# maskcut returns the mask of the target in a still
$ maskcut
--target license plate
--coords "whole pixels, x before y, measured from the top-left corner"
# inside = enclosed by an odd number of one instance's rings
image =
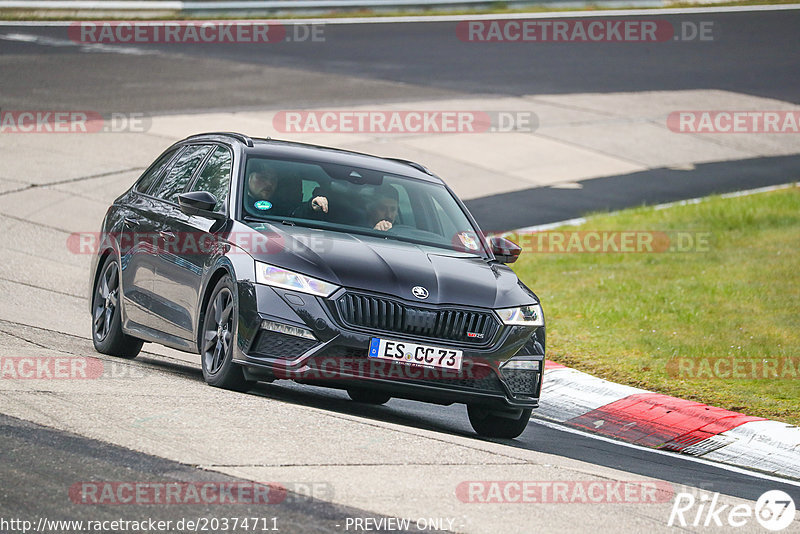
[[[369,357],[423,366],[457,370],[461,370],[463,354],[461,350],[436,347],[401,341],[395,341],[377,338],[371,338]]]

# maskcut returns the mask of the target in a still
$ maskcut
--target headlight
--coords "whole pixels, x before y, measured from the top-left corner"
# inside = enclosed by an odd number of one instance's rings
[[[256,283],[298,291],[324,297],[328,296],[338,289],[339,286],[298,273],[260,262],[256,261]]]
[[[544,326],[544,318],[540,304],[534,304],[513,308],[500,309],[495,310],[505,325],[539,326]]]

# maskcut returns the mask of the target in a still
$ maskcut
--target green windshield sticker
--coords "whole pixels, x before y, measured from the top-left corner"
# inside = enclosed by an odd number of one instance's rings
[[[259,210],[268,210],[272,207],[272,203],[268,201],[264,200],[260,200],[256,202],[255,201],[254,207]]]

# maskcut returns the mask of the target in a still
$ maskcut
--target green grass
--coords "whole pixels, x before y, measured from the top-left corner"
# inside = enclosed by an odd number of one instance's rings
[[[670,358],[702,358],[733,357],[756,360],[800,357],[800,187],[793,188],[735,198],[712,197],[701,203],[656,210],[646,207],[590,217],[582,227],[562,230],[651,230],[711,232],[710,246],[706,252],[620,253],[524,253],[513,268],[541,299],[548,325],[548,358],[558,362],[610,380],[758,416],[800,424],[800,379],[687,379],[670,376],[665,367]]]
[[[151,10],[159,13],[153,15],[130,12],[122,12],[118,15],[109,16],[106,12],[102,16],[92,17],[89,10],[66,10],[8,9],[0,10],[0,20],[12,21],[23,20],[53,21],[66,20],[193,20],[221,20],[232,19],[236,20],[259,19],[345,18],[358,17],[374,17],[460,15],[490,14],[553,13],[577,11],[595,11],[637,9],[649,9],[655,11],[663,8],[658,6],[617,6],[609,7],[598,4],[579,5],[566,7],[547,5],[534,5],[523,7],[510,7],[504,2],[497,2],[490,8],[391,10],[377,10],[363,9],[353,10],[341,9],[324,13],[310,14],[301,12],[291,13],[282,12],[278,13],[263,12],[257,14],[224,12],[186,13]],[[735,0],[726,2],[710,4],[677,1],[663,6],[664,8],[701,8],[724,6],[774,5],[793,4],[798,0]]]

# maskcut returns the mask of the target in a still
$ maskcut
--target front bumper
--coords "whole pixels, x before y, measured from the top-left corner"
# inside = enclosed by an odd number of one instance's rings
[[[472,344],[450,340],[418,337],[404,333],[371,330],[346,324],[331,303],[345,292],[343,288],[326,300],[306,294],[244,282],[239,282],[240,311],[238,339],[234,360],[245,367],[250,377],[264,380],[291,379],[299,382],[344,389],[353,388],[377,389],[396,397],[442,404],[463,403],[497,408],[537,408],[544,366],[544,328],[498,325],[490,339]],[[373,337],[410,341],[434,346],[456,348],[463,351],[463,363],[461,371],[435,369],[368,358],[368,348]],[[261,328],[265,321],[304,329],[303,337]],[[534,361],[524,370],[503,371],[501,365],[512,358]]]

